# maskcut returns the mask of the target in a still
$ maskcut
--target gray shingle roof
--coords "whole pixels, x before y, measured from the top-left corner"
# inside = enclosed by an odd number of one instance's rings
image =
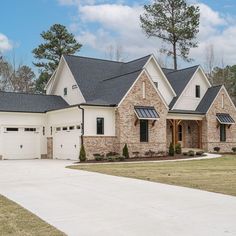
[[[195,66],[179,70],[175,70],[163,68],[163,72],[164,72],[169,82],[176,93],[177,95],[171,102],[169,105],[170,109],[172,109],[172,108],[181,94],[188,83],[191,79],[194,74],[199,67],[199,65],[198,65],[196,66]]]
[[[50,95],[28,94],[24,93],[4,92],[0,92],[0,111],[8,112],[22,112],[39,113],[43,113],[50,110],[55,110],[69,107],[69,106],[62,97],[58,96]]]
[[[214,86],[208,89],[206,93],[202,99],[196,110],[196,111],[204,113],[208,113],[207,112],[217,95],[222,87],[222,85],[217,85],[219,86]]]
[[[139,74],[150,57],[150,55],[144,57],[136,60],[125,63],[123,62],[117,62],[105,60],[84,57],[76,56],[65,55],[64,57],[79,87],[87,103],[94,103],[97,105],[101,105],[118,104],[128,90]]]

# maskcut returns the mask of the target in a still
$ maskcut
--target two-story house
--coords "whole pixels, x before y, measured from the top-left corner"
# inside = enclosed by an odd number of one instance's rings
[[[185,148],[198,148],[211,152],[216,145],[224,152],[230,152],[231,148],[236,146],[236,112],[235,107],[224,86],[212,86],[200,66],[196,66],[179,70],[160,68],[153,54],[139,59],[125,63],[77,56],[62,56],[58,67],[46,86],[46,95],[40,95],[0,92],[0,122],[1,126],[0,139],[0,153],[3,159],[49,158],[66,159],[78,159],[81,143],[84,144],[88,159],[93,157],[94,153],[121,152],[124,145],[128,145],[131,156],[133,152],[138,152],[142,155],[149,150],[157,152],[166,152],[170,143],[180,143]]]

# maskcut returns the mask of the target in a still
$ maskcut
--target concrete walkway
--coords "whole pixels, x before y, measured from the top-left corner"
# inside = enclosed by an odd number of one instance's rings
[[[2,194],[23,206],[59,229],[72,236],[102,236],[107,235],[120,236],[211,236],[236,235],[236,197],[218,194],[186,188],[166,185],[139,180],[74,170],[63,168],[72,163],[68,161],[42,160],[33,160],[31,161],[0,161],[0,194]]]

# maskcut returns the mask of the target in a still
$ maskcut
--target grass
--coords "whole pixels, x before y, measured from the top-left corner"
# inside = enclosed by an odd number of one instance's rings
[[[0,235],[8,236],[12,235],[17,236],[64,236],[66,235],[52,226],[48,224],[30,212],[20,206],[14,202],[8,199],[1,195],[0,196]]]
[[[112,175],[134,178],[156,182],[164,183],[168,184],[200,189],[215,192],[236,196],[236,156],[232,155],[228,155],[221,158],[204,160],[198,160],[175,162],[146,163],[130,164],[126,163],[122,164],[108,164],[104,165],[100,164],[92,165],[77,165],[68,168],[102,173]]]

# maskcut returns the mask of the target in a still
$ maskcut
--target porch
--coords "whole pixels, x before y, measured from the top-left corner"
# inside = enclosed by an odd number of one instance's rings
[[[198,150],[202,150],[203,148],[202,136],[203,116],[198,114],[170,114],[168,115],[167,124],[167,145],[169,146],[170,143],[173,143],[175,145],[180,142],[182,148],[185,150],[191,150],[195,149]]]

